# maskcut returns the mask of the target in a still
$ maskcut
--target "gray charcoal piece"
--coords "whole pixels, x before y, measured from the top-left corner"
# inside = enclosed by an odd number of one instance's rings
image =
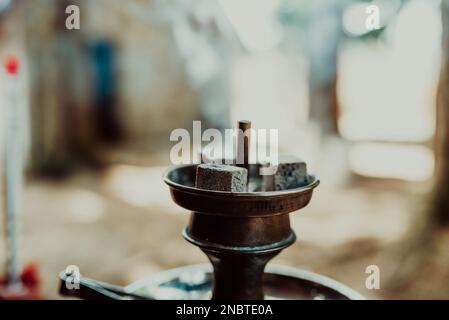
[[[247,176],[248,174],[247,169],[239,167],[221,164],[216,164],[210,163],[208,164],[201,164],[197,166],[196,179],[195,185],[197,188],[217,191],[240,192],[247,192]]]
[[[278,167],[276,173],[273,175],[264,177],[264,187],[265,191],[273,191],[284,190],[296,188],[306,185],[308,182],[307,167],[305,162],[298,158],[293,156],[280,156],[278,160]]]

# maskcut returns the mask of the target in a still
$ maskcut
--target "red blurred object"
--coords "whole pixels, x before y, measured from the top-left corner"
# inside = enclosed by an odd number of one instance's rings
[[[40,288],[40,279],[38,269],[36,265],[28,265],[23,271],[21,275],[22,287],[20,291],[12,290],[8,287],[6,279],[0,279],[0,300],[38,300],[42,299]]]
[[[20,64],[18,59],[14,56],[10,56],[5,60],[5,64],[4,65],[6,70],[8,74],[12,75],[16,75],[18,73]]]

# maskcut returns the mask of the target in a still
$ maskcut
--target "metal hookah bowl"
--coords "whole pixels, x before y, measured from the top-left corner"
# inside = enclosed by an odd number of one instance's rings
[[[212,299],[216,300],[231,299],[240,300],[261,299],[265,298],[264,288],[267,277],[264,273],[266,264],[283,249],[291,245],[297,239],[290,226],[289,213],[303,208],[310,202],[314,188],[320,184],[317,177],[313,175],[308,175],[308,184],[297,188],[279,191],[234,193],[230,192],[213,191],[195,188],[196,164],[171,167],[165,174],[164,181],[169,185],[172,198],[179,206],[191,211],[189,223],[182,233],[185,239],[200,248],[208,257],[213,267],[212,292]],[[260,181],[261,177],[255,168],[250,168],[250,181]],[[358,295],[346,295],[334,295],[334,298],[354,298]],[[316,286],[325,286],[325,284],[315,283]],[[306,294],[304,298],[312,298]]]

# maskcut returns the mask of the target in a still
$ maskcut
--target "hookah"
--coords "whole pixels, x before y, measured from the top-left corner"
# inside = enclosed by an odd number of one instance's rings
[[[198,299],[229,300],[296,299],[365,299],[360,294],[336,281],[320,275],[300,269],[277,266],[267,266],[268,262],[280,252],[295,242],[296,236],[290,226],[290,214],[307,206],[311,199],[314,190],[319,184],[318,176],[307,174],[306,185],[282,190],[236,192],[209,190],[196,187],[197,164],[170,167],[166,172],[163,179],[170,189],[171,197],[175,203],[190,212],[189,223],[182,232],[184,239],[203,250],[211,264],[187,266],[165,271],[123,287],[112,285],[65,272],[60,273],[61,284],[60,291],[61,295],[74,296],[85,299],[164,299],[183,300]],[[244,162],[242,167],[246,168],[250,182],[261,185],[264,179],[259,173],[260,165],[248,163],[249,136],[243,139]],[[250,127],[250,121],[241,121],[238,126],[243,132]],[[77,290],[70,286],[75,279],[77,283]]]

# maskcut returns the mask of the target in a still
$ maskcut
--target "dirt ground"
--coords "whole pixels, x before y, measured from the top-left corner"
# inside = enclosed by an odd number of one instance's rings
[[[45,298],[61,299],[57,292],[57,274],[69,265],[77,265],[83,275],[108,282],[124,285],[166,269],[187,265],[208,262],[200,250],[187,243],[181,236],[181,231],[188,219],[188,213],[171,202],[168,190],[161,177],[166,166],[113,165],[100,172],[84,171],[64,180],[56,181],[40,179],[31,179],[26,183],[24,193],[22,255],[25,263],[35,263],[39,266]],[[449,241],[449,232],[441,231],[431,250],[406,250],[405,240],[409,233],[409,227],[422,209],[425,196],[422,186],[377,180],[354,179],[348,187],[326,185],[324,181],[316,191],[310,205],[300,212],[292,213],[292,226],[299,240],[270,263],[307,269],[333,278],[357,290],[369,298],[380,299],[389,298],[449,298],[449,254],[446,248]],[[367,265],[378,265],[381,273],[381,288],[377,290],[366,290],[365,281],[368,276],[365,272]],[[418,265],[419,274],[413,274],[414,265]],[[3,261],[5,253],[2,245],[0,255]]]

